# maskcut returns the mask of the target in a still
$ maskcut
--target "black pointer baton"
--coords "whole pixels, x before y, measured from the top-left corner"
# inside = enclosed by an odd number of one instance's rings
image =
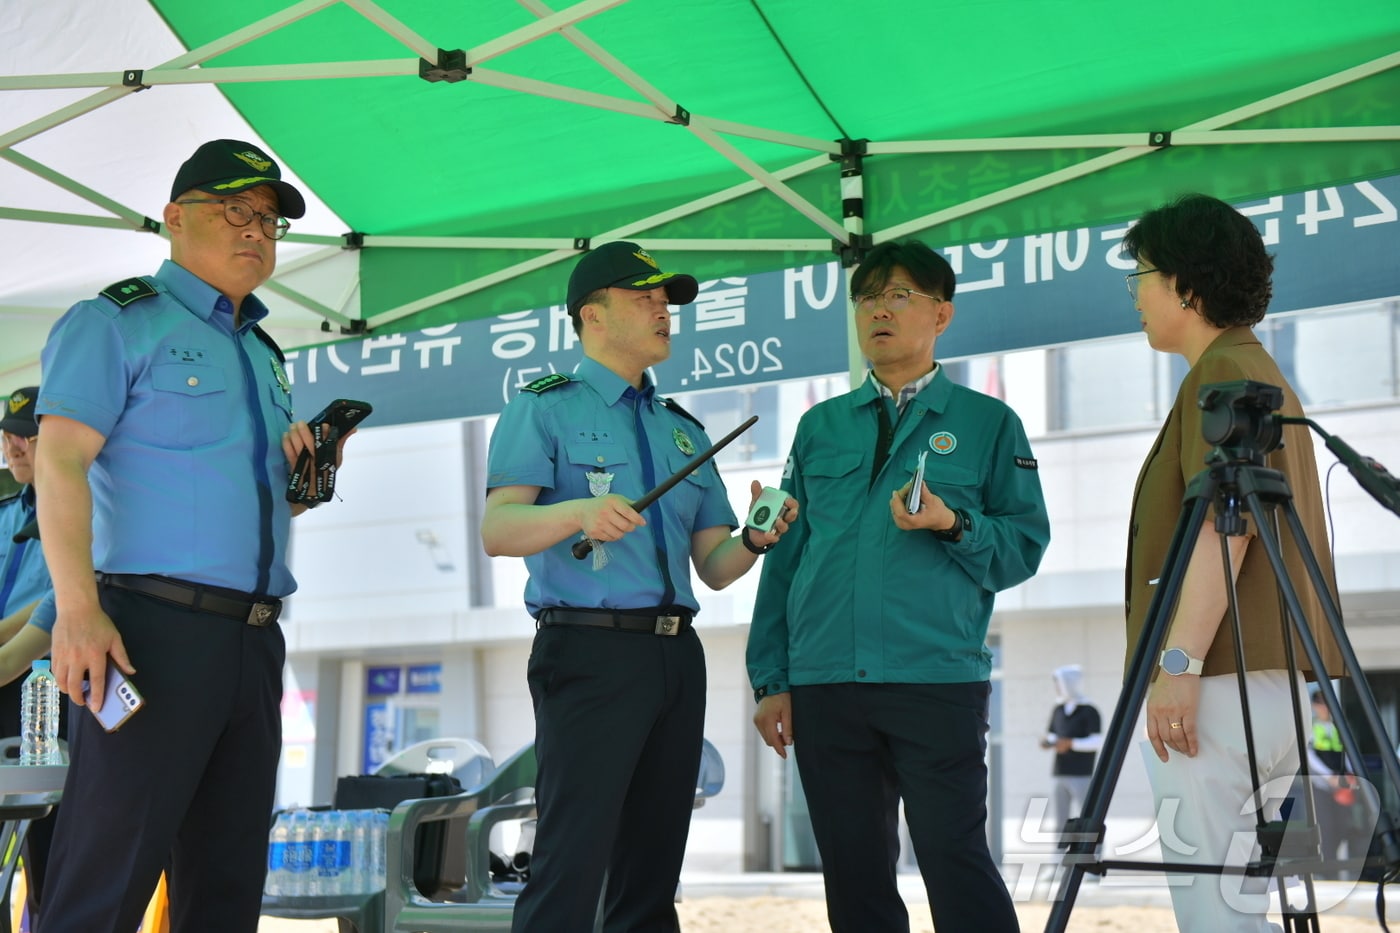
[[[682,480],[697,469],[759,420],[759,416],[753,415],[711,447],[694,458],[681,469],[631,504],[632,508],[639,513],[648,507]],[[573,544],[571,551],[576,559],[582,560],[593,550],[593,541],[586,538]]]

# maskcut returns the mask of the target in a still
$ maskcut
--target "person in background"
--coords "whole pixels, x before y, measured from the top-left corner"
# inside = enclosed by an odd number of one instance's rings
[[[1081,691],[1083,676],[1080,666],[1071,664],[1056,668],[1052,674],[1058,702],[1051,715],[1046,734],[1040,741],[1041,749],[1053,749],[1055,754],[1052,766],[1054,816],[1056,832],[1063,833],[1066,821],[1079,815],[1095,767],[1096,755],[1103,743],[1099,710],[1085,699]],[[1061,840],[1060,847],[1067,847],[1068,841]]]
[[[987,843],[987,740],[992,659],[986,639],[996,593],[1032,577],[1049,541],[1049,524],[1034,456],[1020,420],[1004,402],[955,384],[936,360],[935,344],[953,319],[954,274],[946,258],[918,241],[882,243],[871,250],[850,278],[856,332],[872,371],[857,389],[814,406],[800,418],[782,484],[803,512],[790,540],[765,559],[746,650],[748,671],[758,705],[753,721],[763,739],[782,758],[793,745],[822,864],[830,925],[836,933],[908,931],[908,913],[895,883],[900,798],[938,931],[997,933],[1019,929],[1014,906]],[[912,484],[922,462],[923,483]]]
[[[39,429],[34,413],[40,387],[27,385],[10,393],[0,416],[0,433],[7,465],[21,489],[0,501],[0,652],[13,659],[14,673],[0,681],[0,734],[17,737],[21,731],[21,684],[17,678],[29,670],[31,662],[48,654],[48,636],[35,637],[39,630],[28,624],[39,602],[52,587],[37,527],[35,477],[35,457],[39,442]],[[25,838],[23,856],[30,916],[35,916],[42,899],[47,864],[57,811],[31,823]],[[67,708],[60,710],[59,736],[67,739]],[[8,908],[9,890],[0,899],[0,909]]]
[[[795,502],[770,532],[741,531],[714,461],[707,462],[640,514],[630,504],[711,445],[702,425],[672,401],[658,395],[648,369],[670,356],[671,306],[689,304],[699,287],[692,276],[662,271],[655,259],[635,243],[612,241],[582,256],[570,276],[566,303],[585,356],[573,373],[551,375],[529,384],[506,406],[491,437],[482,542],[489,555],[523,556],[530,574],[524,598],[537,626],[527,674],[535,711],[539,814],[528,880],[513,910],[515,933],[592,933],[602,891],[605,930],[678,931],[674,900],[687,838],[703,741],[706,675],[702,645],[692,623],[699,606],[692,588],[691,569],[711,589],[721,589],[747,572],[796,520]],[[577,560],[570,549],[586,538],[592,557]]]
[[[1331,864],[1318,873],[1319,877],[1346,879],[1360,876],[1362,861],[1367,855],[1378,816],[1345,754],[1339,733],[1321,691],[1312,690],[1312,724],[1308,752],[1308,762],[1312,778],[1313,796],[1320,836],[1322,858]],[[1339,865],[1344,859],[1351,864]]]
[[[1248,765],[1221,540],[1211,521],[1206,521],[1191,548],[1181,591],[1146,700],[1144,757],[1159,814],[1165,801],[1177,802],[1172,835],[1185,845],[1183,852],[1164,849],[1165,860],[1217,866],[1247,862],[1255,834],[1254,790],[1276,780],[1292,784],[1301,761],[1293,716],[1294,700],[1307,710],[1305,679],[1343,674],[1340,654],[1311,587],[1298,586],[1305,617],[1328,668],[1314,672],[1295,638],[1300,673],[1287,674],[1283,611],[1265,549],[1251,538],[1257,516],[1249,515],[1246,535],[1228,537],[1228,563],[1238,596],[1257,774]],[[1233,207],[1211,196],[1192,194],[1146,213],[1126,234],[1123,247],[1138,265],[1125,279],[1152,349],[1181,355],[1190,367],[1139,475],[1132,502],[1126,564],[1126,633],[1129,659],[1148,620],[1147,611],[1167,557],[1188,483],[1205,469],[1211,446],[1204,437],[1200,390],[1206,385],[1249,379],[1283,389],[1282,415],[1303,416],[1297,396],[1251,328],[1263,319],[1271,297],[1273,262],[1255,225]],[[1169,886],[1180,929],[1230,933],[1269,931],[1267,879],[1241,880],[1240,875],[1201,873]],[[1256,452],[1265,467],[1284,473],[1300,520],[1326,579],[1333,577],[1311,434],[1304,428],[1289,427],[1278,450]],[[1285,526],[1279,539],[1291,580],[1309,580],[1298,545]],[[1284,794],[1264,801],[1265,820],[1275,819]]]
[[[138,923],[167,861],[172,933],[251,933],[258,926],[281,737],[281,704],[285,643],[277,616],[295,584],[288,566],[290,519],[309,507],[285,499],[292,465],[315,442],[308,424],[294,420],[290,386],[279,349],[259,326],[269,309],[252,293],[274,273],[277,242],[306,206],[269,155],[250,143],[224,139],[202,144],[177,171],[162,218],[170,237],[170,259],[153,275],[123,280],[71,308],[53,327],[42,355],[44,382],[36,408],[42,436],[37,463],[39,520],[54,585],[53,672],[74,706],[99,708],[111,668],[121,669],[144,696],[146,704],[116,732],[108,733],[86,709],[72,717],[69,766],[38,927],[46,933],[129,933]]]

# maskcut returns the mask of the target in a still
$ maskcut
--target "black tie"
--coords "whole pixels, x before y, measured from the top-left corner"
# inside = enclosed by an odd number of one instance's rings
[[[895,431],[894,425],[889,412],[890,401],[881,396],[877,400],[877,412],[879,421],[877,442],[870,481],[871,488],[888,457]]]

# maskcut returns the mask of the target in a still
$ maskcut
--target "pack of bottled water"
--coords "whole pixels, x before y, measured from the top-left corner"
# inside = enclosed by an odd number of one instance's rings
[[[386,837],[389,813],[385,810],[317,810],[295,809],[279,812],[270,834],[265,895],[282,897],[335,897],[373,892],[384,888]]]

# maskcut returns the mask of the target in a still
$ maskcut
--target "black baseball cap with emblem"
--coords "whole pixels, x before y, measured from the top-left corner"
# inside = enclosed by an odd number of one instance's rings
[[[669,303],[676,305],[688,304],[696,298],[699,286],[696,279],[689,275],[662,271],[656,261],[637,243],[616,240],[600,246],[584,255],[577,263],[570,277],[567,296],[569,314],[577,314],[587,296],[598,289],[613,287],[631,290],[648,290],[664,286]]]
[[[0,423],[0,430],[21,437],[29,438],[39,434],[38,426],[35,416],[35,406],[39,388],[35,385],[14,390],[8,397]]]
[[[193,189],[216,195],[226,195],[262,185],[270,186],[277,193],[279,213],[290,219],[299,219],[305,215],[305,202],[301,193],[289,183],[281,180],[281,171],[276,162],[259,148],[247,142],[229,139],[222,139],[205,143],[181,166],[172,185],[171,201],[177,200],[181,194]]]

